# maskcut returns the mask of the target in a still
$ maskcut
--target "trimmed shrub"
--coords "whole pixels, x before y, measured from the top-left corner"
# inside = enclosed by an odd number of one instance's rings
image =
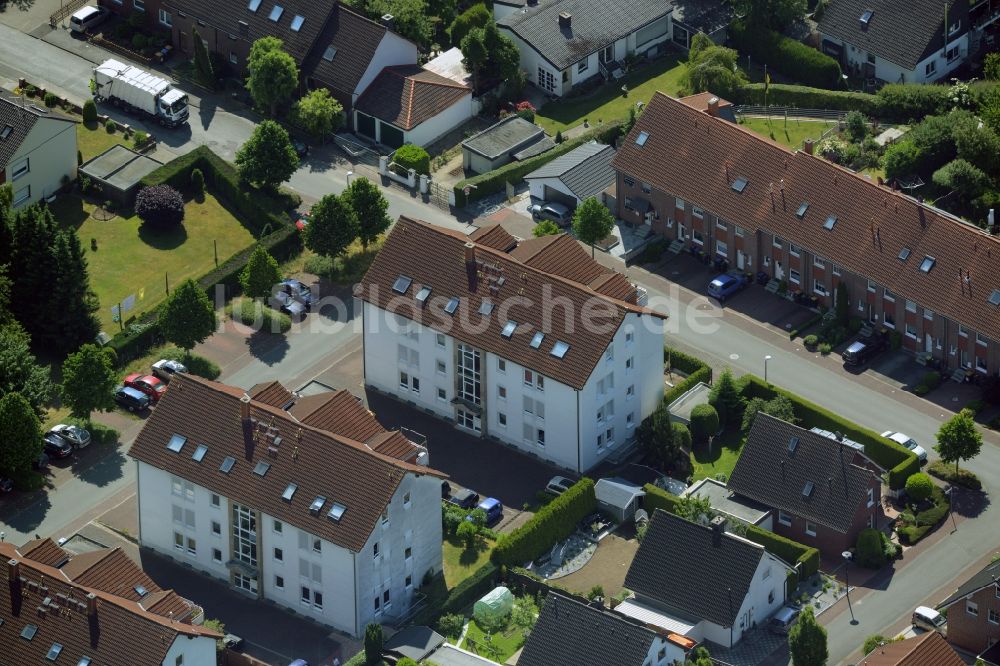
[[[583,478],[547,505],[541,508],[530,520],[510,533],[501,535],[491,555],[491,560],[497,565],[519,565],[533,560],[548,550],[554,544],[566,538],[576,530],[578,522],[595,510],[597,504],[594,489],[594,482],[588,478]]]
[[[832,346],[828,343],[825,342],[818,345],[818,350],[823,356],[829,355],[832,351]]]
[[[934,489],[934,485],[927,473],[919,472],[910,476],[905,483],[905,490],[908,498],[914,502],[918,503],[930,497]]]
[[[117,126],[113,119],[108,119],[105,124],[106,133],[111,134],[115,133]]]
[[[664,404],[668,405],[699,383],[711,384],[712,380],[712,369],[706,366],[691,374],[673,387],[665,392],[663,400]]]
[[[258,301],[244,298],[236,301],[226,307],[226,312],[236,321],[264,332],[283,333],[287,332],[291,326],[291,321],[289,316],[281,312],[271,309]]]
[[[496,579],[497,569],[496,565],[490,561],[486,563],[452,589],[441,606],[441,613],[446,614],[459,613],[472,604],[492,588]]]
[[[137,150],[145,146],[150,140],[150,135],[144,131],[139,130],[135,132],[133,139],[133,147]]]
[[[43,101],[46,107],[50,108],[56,106],[59,102],[58,96],[53,93],[47,92],[44,96]]]
[[[917,121],[928,115],[936,115],[947,112],[951,106],[949,86],[934,84],[912,84],[903,83],[885,85],[875,94],[876,102],[876,115],[882,120],[907,123]]]
[[[184,200],[180,193],[174,188],[164,185],[144,187],[137,194],[134,207],[135,213],[147,224],[153,227],[164,229],[180,225],[184,217]]]
[[[876,96],[868,93],[829,90],[806,86],[771,83],[767,93],[767,104],[802,108],[840,110],[846,111],[857,110],[868,116],[876,115],[877,103]],[[738,101],[745,104],[764,105],[764,83],[746,84],[741,88]]]
[[[931,463],[927,468],[928,473],[951,484],[978,491],[982,489],[982,482],[974,473],[966,469],[960,469],[956,472],[953,464],[947,463],[939,460]]]
[[[204,194],[205,188],[205,180],[203,172],[198,167],[191,170],[191,184],[192,192],[196,195],[200,195]]]
[[[861,531],[858,537],[856,552],[856,560],[862,566],[872,569],[879,569],[886,563],[885,554],[883,550],[881,534],[878,530],[868,528]]]
[[[221,373],[221,369],[216,363],[205,357],[192,353],[187,355],[182,349],[176,348],[171,348],[163,351],[162,358],[179,361],[185,365],[190,373],[202,377],[212,380],[217,379]]]
[[[801,83],[822,88],[834,88],[840,84],[841,71],[839,63],[831,57],[802,43],[770,30],[759,28],[748,28],[743,22],[737,21],[729,26],[729,37],[742,54],[750,54],[755,61],[770,63],[787,76]]]
[[[85,123],[97,123],[98,117],[96,105],[93,99],[89,99],[84,102],[82,109],[82,118]]]
[[[442,633],[445,637],[456,639],[460,636],[465,624],[465,620],[464,616],[457,614],[445,614],[439,620],[437,625],[438,631]]]
[[[660,509],[671,513],[676,513],[676,509],[680,498],[659,487],[652,484],[647,484],[643,487],[646,494],[643,501],[643,506],[651,516],[656,509]]]
[[[430,175],[430,157],[426,150],[422,147],[410,144],[406,144],[397,149],[393,157],[394,162],[404,168],[408,169],[412,169],[418,174]]]
[[[673,441],[676,446],[686,451],[690,451],[692,443],[692,436],[689,429],[685,424],[678,422],[673,422],[671,426],[673,431]]]
[[[665,345],[664,350],[664,362],[669,363],[670,369],[675,370],[689,375],[707,366],[701,359]]]
[[[807,578],[819,571],[820,561],[820,554],[818,549],[799,543],[753,525],[748,525],[745,537],[750,540],[763,546],[770,552],[792,566],[799,565],[799,573],[802,578]]]
[[[708,441],[709,437],[714,435],[718,432],[720,425],[720,421],[718,413],[715,408],[708,404],[702,404],[694,407],[691,412],[690,417],[690,430],[692,439],[695,444],[699,444]]]
[[[803,338],[804,345],[808,348],[815,348],[817,345],[819,340],[817,335],[813,334],[809,334]]]

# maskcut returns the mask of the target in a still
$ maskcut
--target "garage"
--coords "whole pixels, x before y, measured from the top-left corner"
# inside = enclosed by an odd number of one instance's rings
[[[547,184],[543,186],[543,199],[548,202],[560,203],[574,210],[578,204],[578,200],[575,196],[566,193]]]
[[[614,146],[591,142],[582,145],[542,166],[525,176],[532,199],[562,204],[573,210],[586,199],[594,197],[601,201],[603,192],[615,182],[615,172],[611,165],[615,152]]]

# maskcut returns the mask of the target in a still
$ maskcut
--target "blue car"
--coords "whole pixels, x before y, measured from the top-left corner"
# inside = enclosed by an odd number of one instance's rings
[[[737,271],[732,271],[728,273],[720,275],[711,281],[708,286],[708,294],[714,298],[722,302],[742,289],[746,283],[746,279],[744,275]]]
[[[501,520],[503,515],[503,506],[501,502],[495,498],[489,497],[480,502],[475,508],[482,509],[486,515],[486,526],[492,526]],[[465,520],[472,521],[472,516],[468,515]]]

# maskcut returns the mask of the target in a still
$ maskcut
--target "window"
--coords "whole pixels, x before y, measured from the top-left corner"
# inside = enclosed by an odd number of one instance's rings
[[[498,412],[497,419],[498,417],[498,425],[501,427],[506,427],[507,423],[507,418],[505,413]]]
[[[380,553],[380,546],[379,542],[376,541],[373,545],[373,559],[377,559],[379,557]]]
[[[222,553],[221,549],[213,548],[212,551],[212,561],[215,563],[222,563]]]
[[[634,384],[633,385],[629,385],[626,390],[626,399],[629,400],[633,398],[635,393]]]
[[[635,186],[635,181],[632,177],[624,176],[623,179],[624,183],[627,187],[631,188]]]
[[[405,577],[405,587],[408,588],[408,589],[412,587],[412,577],[413,576],[409,575]]]
[[[979,614],[978,609],[978,604],[970,600],[966,600],[966,610],[969,615],[976,616],[978,617]]]
[[[28,185],[19,189],[15,191],[12,203],[12,206],[15,207],[27,201],[31,197],[30,190],[30,185]]]
[[[774,599],[774,592],[772,589],[768,594],[768,604],[769,604],[773,603]]]
[[[317,553],[321,553],[322,549],[322,541],[318,538],[313,538],[312,548],[313,552]]]
[[[917,332],[915,327],[909,323],[906,323],[904,328],[906,336],[912,339],[917,339]]]
[[[274,560],[279,561],[283,561],[283,549],[275,547],[273,550],[273,556]]]
[[[405,390],[409,388],[409,377],[408,373],[404,372],[400,372],[400,376],[399,383],[400,388]]]
[[[274,520],[272,526],[273,531],[277,534],[281,534],[283,529],[283,525],[279,520]]]
[[[275,587],[278,589],[284,589],[284,578],[281,576],[277,576],[276,574],[275,579]]]
[[[789,246],[789,251],[790,255],[796,257],[800,256],[801,247],[790,243]]]
[[[822,296],[827,296],[830,294],[827,290],[824,285],[817,280],[814,280],[813,292]]]
[[[626,330],[625,338],[626,344],[631,344],[634,340],[634,331],[630,330],[628,330],[627,332]]]
[[[173,522],[178,523],[183,523],[183,509],[176,505],[172,505],[172,516]]]
[[[883,313],[883,323],[887,326],[894,329],[895,327],[895,320],[894,313],[890,310],[885,310]]]
[[[159,22],[163,25],[167,27],[172,27],[172,19],[171,14],[163,9],[159,9]]]
[[[988,621],[995,625],[1000,624],[1000,613],[996,610],[990,608],[988,612]]]
[[[408,560],[412,558],[412,548],[410,547],[406,547],[404,551],[404,559]]]
[[[446,401],[447,399],[447,394],[445,389],[441,388],[437,388],[437,397],[439,401]]]
[[[383,592],[383,607],[387,608],[391,605],[390,596],[390,590],[386,588]]]
[[[446,365],[444,361],[438,360],[436,363],[436,369],[437,373],[442,375],[446,374]]]
[[[614,427],[607,429],[605,433],[605,439],[608,446],[614,446]]]
[[[976,341],[977,345],[984,346],[988,346],[988,340],[979,333],[977,331],[976,336]]]
[[[29,158],[25,158],[11,165],[12,180],[16,180],[29,172]]]
[[[961,20],[956,20],[953,24],[949,26],[949,36],[956,33],[960,30],[961,26]]]
[[[727,230],[728,228],[726,222],[720,219],[716,219],[716,227],[721,230]]]
[[[545,431],[542,429],[538,429],[537,434],[537,445],[544,447],[545,445]]]
[[[634,424],[635,418],[635,412],[631,412],[626,415],[626,424],[628,428],[634,427],[635,423]]]
[[[651,186],[649,183],[643,182],[641,184],[641,191],[647,194],[651,193]]]
[[[305,586],[301,586],[301,601],[306,604],[311,603],[311,589]]]
[[[777,248],[781,248],[783,247],[782,243],[782,239],[780,237],[774,236],[772,242],[773,247]]]
[[[187,550],[188,554],[193,556],[196,555],[196,540],[191,537],[187,537]]]
[[[436,333],[436,344],[438,348],[445,348],[445,336],[440,333]]]
[[[781,525],[787,526],[791,526],[791,517],[787,514],[780,510],[779,509],[778,520]]]
[[[874,505],[874,491],[871,487],[867,491],[867,507],[870,508]]]
[[[50,661],[54,661],[57,659],[63,648],[61,644],[57,643],[53,643],[45,658]]]
[[[796,270],[790,268],[789,275],[789,282],[796,284],[800,284],[800,273]]]
[[[213,535],[221,536],[221,524],[216,521],[212,521],[211,527]]]
[[[951,63],[961,55],[961,51],[959,46],[955,45],[946,51],[946,57],[948,62]]]
[[[403,500],[404,504],[404,508],[409,508],[411,504],[411,496],[410,492],[406,492],[404,495]]]
[[[314,590],[313,593],[313,606],[317,609],[321,610],[323,607],[323,597],[322,592]]]
[[[456,373],[458,381],[458,398],[470,404],[475,405],[481,404],[481,352],[461,343],[458,350],[458,363],[456,369]]]
[[[498,399],[502,400],[506,400],[507,396],[507,388],[501,385],[498,385],[497,390],[498,395]]]
[[[704,244],[704,239],[702,233],[696,229],[692,229],[692,239],[695,244],[702,245]]]
[[[810,536],[816,536],[816,526],[814,523],[807,521],[805,527],[805,533]]]
[[[296,15],[293,19],[291,23],[290,27],[292,31],[296,32],[300,31],[305,19],[300,15]]]
[[[704,214],[704,210],[696,206],[692,206],[692,213],[693,217],[699,218],[703,218]]]
[[[743,228],[739,226],[735,226],[734,232],[736,237],[743,237],[745,232]]]
[[[614,358],[614,351],[613,346],[609,346],[605,354],[605,358],[606,362],[611,362]]]
[[[895,302],[895,296],[889,289],[885,288],[884,288],[883,292],[884,296],[885,299],[891,301],[891,302]]]
[[[383,526],[387,526],[389,523],[389,515],[388,506],[383,512],[381,517],[381,521],[383,525]]]
[[[728,248],[727,244],[721,240],[716,240],[716,254],[726,257],[728,256]]]
[[[577,73],[582,73],[586,71],[589,67],[588,57],[577,63]]]
[[[537,83],[539,87],[549,92],[555,92],[555,77],[551,72],[542,67],[538,67],[537,72]]]
[[[219,494],[212,494],[211,497],[211,506],[217,508],[219,508],[221,503]]]
[[[905,307],[906,311],[916,313],[916,302],[906,299],[905,303]]]
[[[968,337],[968,332],[963,325],[959,324],[958,328],[958,332],[959,336],[964,337]]]
[[[529,370],[525,369],[524,371],[523,380],[524,385],[529,386],[533,386],[533,372]]]
[[[685,206],[685,202],[682,198],[676,197],[675,198],[675,206],[677,209],[684,210]]]
[[[497,364],[497,368],[499,373],[505,373],[506,371],[506,363],[504,359],[498,359]]]
[[[933,60],[925,65],[925,76],[929,77],[936,73],[936,60]]]
[[[839,266],[835,264],[834,264],[831,269],[832,275],[837,276],[841,276],[841,270]]]
[[[931,321],[933,321],[934,317],[934,314],[932,310],[925,308],[923,314],[924,319]]]
[[[626,363],[625,366],[627,371],[631,371],[634,367],[634,358],[635,357],[631,356],[626,359]]]
[[[867,279],[867,291],[872,293],[876,292],[877,286],[877,285],[873,280],[869,279],[868,281]]]
[[[239,60],[238,55],[234,52],[230,52],[229,59],[230,63],[234,65],[238,65]]]

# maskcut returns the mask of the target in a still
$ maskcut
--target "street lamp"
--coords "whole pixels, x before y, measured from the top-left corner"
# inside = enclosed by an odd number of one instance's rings
[[[854,616],[849,594],[850,587],[849,582],[849,565],[853,558],[851,551],[843,551],[842,556],[845,561],[845,585],[847,600],[851,616],[851,624],[857,626],[858,622]]]
[[[347,186],[349,187],[351,183],[351,180],[354,175],[354,174],[353,170],[350,170],[346,172],[346,178]]]
[[[768,361],[772,360],[772,355],[765,355],[764,360],[764,378],[765,384],[768,383],[767,376],[768,378]]]

